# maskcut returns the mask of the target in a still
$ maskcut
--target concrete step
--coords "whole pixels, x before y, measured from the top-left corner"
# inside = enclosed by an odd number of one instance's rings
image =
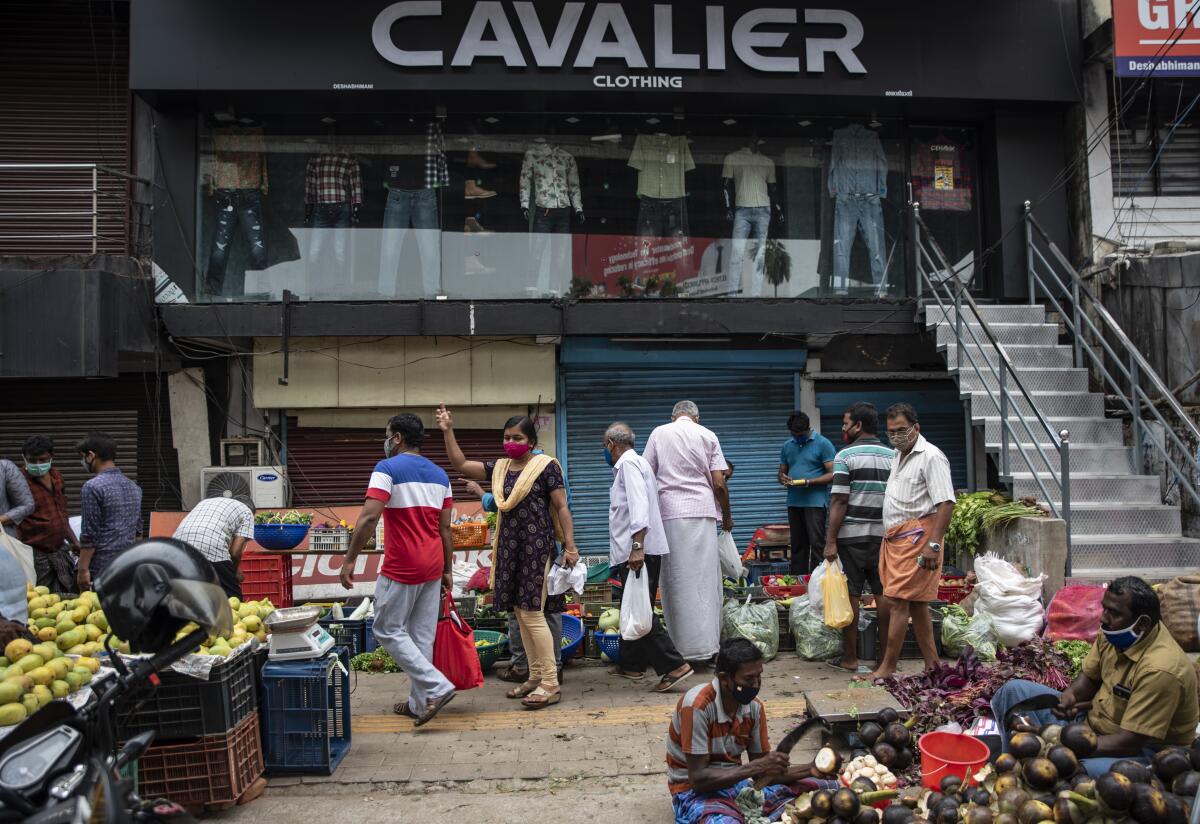
[[[1056,433],[1065,430],[1069,431],[1071,444],[1098,444],[1123,445],[1124,441],[1123,423],[1119,420],[1102,418],[1074,418],[1056,417],[1047,420]],[[1001,436],[999,415],[993,417],[973,419],[977,424],[983,421],[985,441],[989,447],[999,447]],[[1017,418],[1010,416],[1010,439],[1023,443],[1033,443],[1030,434]],[[1050,437],[1043,427],[1030,420],[1030,428],[1038,443],[1050,444]]]
[[[1098,445],[1080,445],[1072,444],[1069,453],[1071,471],[1082,473],[1119,474],[1132,472],[1133,466],[1130,448],[1122,446]],[[1023,447],[1010,444],[1009,455],[1009,472],[1049,471],[1046,467],[1042,455],[1053,463],[1056,471],[1059,466],[1059,454],[1056,449],[1043,448],[1040,452],[1030,444]],[[1034,465],[1031,470],[1025,459]]]
[[[1001,347],[1016,368],[1036,368],[1049,367],[1068,368],[1073,366],[1073,351],[1070,346],[1016,345],[1005,345]],[[995,348],[987,344],[982,347],[969,343],[964,348],[963,360],[965,365],[970,369],[971,359],[983,370],[985,361],[994,363],[1000,360]],[[945,357],[947,363],[952,366],[957,364],[957,344],[951,342],[937,347]]]
[[[1116,579],[1133,574],[1151,584],[1164,583],[1182,575],[1195,573],[1195,568],[1165,567],[1138,568],[1135,572],[1126,567],[1073,570],[1073,574],[1065,580],[1065,584],[1107,584]]]
[[[1031,391],[1031,401],[1014,393],[1010,400],[1010,418],[1013,413],[1020,413],[1027,416],[1033,415],[1033,405],[1036,404],[1042,415],[1048,419],[1060,417],[1095,418],[1099,419],[1104,417],[1104,400],[1103,395],[1092,393],[1039,392]],[[1000,417],[999,398],[982,391],[963,393],[970,396],[972,404],[971,411],[973,417]]]
[[[999,323],[1019,323],[1040,324],[1046,322],[1046,309],[1039,305],[980,305],[979,314],[989,325]],[[924,307],[925,322],[927,327],[944,321],[950,323],[954,322],[954,306],[942,307],[933,302]],[[968,307],[964,307],[964,321],[975,318],[974,312]]]
[[[989,324],[989,328],[999,344],[1004,345],[1012,344],[1027,345],[1058,345],[1059,328],[1052,324],[1001,323]],[[982,327],[976,324],[964,324],[963,331],[964,341],[969,345],[976,344],[985,347],[989,345],[989,340]],[[955,328],[948,324],[941,324],[936,327],[936,338],[938,345],[955,343]]]
[[[1089,536],[1116,534],[1130,534],[1181,535],[1181,516],[1179,507],[1165,504],[1095,503],[1073,503],[1071,510],[1071,533],[1080,540],[1087,540]]]
[[[1073,474],[1070,480],[1071,497],[1073,504],[1100,503],[1111,505],[1118,501],[1122,505],[1161,504],[1161,491],[1159,477],[1146,475],[1087,473],[1083,474]],[[1047,497],[1031,473],[1013,471],[1012,476],[1014,497],[1032,496],[1043,500]],[[1039,477],[1045,486],[1051,500],[1059,500],[1061,496],[1061,484],[1047,473],[1039,473]]]
[[[1174,568],[1195,570],[1200,567],[1200,539],[1188,538],[1172,535],[1133,533],[1134,534],[1072,535],[1072,576],[1084,574],[1089,570],[1123,570],[1123,574],[1136,575],[1148,568]]]
[[[1088,370],[1072,368],[1043,368],[1025,369],[1018,367],[1016,371],[1016,377],[1028,392],[1064,392],[1085,393],[1089,391],[1089,379]],[[956,370],[952,365],[949,370],[951,374],[958,376],[960,388],[967,390],[979,390],[985,388],[993,392],[998,392],[999,382],[999,370],[994,371],[987,365],[977,361],[974,365],[966,364]],[[1020,392],[1011,374],[1006,376],[1009,392],[1016,396]]]

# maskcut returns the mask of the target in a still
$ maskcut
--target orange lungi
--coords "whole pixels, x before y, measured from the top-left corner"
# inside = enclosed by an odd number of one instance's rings
[[[926,602],[935,600],[941,577],[942,554],[939,550],[937,563],[933,570],[917,566],[917,559],[930,541],[928,529],[934,519],[932,514],[919,519],[912,519],[888,530],[882,542],[879,571],[883,587],[883,593],[886,597],[909,601]]]

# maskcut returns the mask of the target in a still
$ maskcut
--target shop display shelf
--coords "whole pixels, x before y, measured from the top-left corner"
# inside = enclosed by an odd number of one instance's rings
[[[143,798],[166,798],[183,806],[191,808],[235,803],[250,786],[265,772],[258,714],[252,713],[231,730],[223,734],[207,736],[184,742],[153,745],[139,758],[137,770],[139,793]]]
[[[351,715],[349,674],[349,650],[343,646],[334,648],[330,655],[320,658],[291,661],[268,661],[262,673],[263,696],[262,708],[265,767],[268,773],[332,774],[351,746]]]

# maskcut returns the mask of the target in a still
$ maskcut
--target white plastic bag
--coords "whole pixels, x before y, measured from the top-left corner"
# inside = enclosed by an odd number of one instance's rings
[[[548,576],[547,584],[548,594],[553,596],[562,595],[570,591],[582,594],[586,583],[587,573],[586,564],[581,560],[570,568],[556,564],[552,564]]]
[[[36,573],[33,558],[33,549],[28,545],[9,535],[0,526],[0,551],[6,551],[18,562],[29,584],[36,584]]]
[[[746,576],[746,572],[731,533],[724,530],[718,530],[718,546],[722,577],[738,580]]]
[[[812,571],[808,584],[807,591],[809,606],[811,610],[823,619],[824,613],[822,586],[823,580],[828,569],[828,561],[823,561]]]
[[[1044,612],[1040,599],[1045,574],[1026,579],[1015,566],[991,553],[975,559],[975,572],[979,582],[974,590],[975,598],[974,614],[986,614],[991,618],[997,637],[1003,645],[1011,647],[1033,638],[1042,628]]]
[[[649,590],[649,575],[644,566],[638,572],[630,571],[626,579],[621,603],[619,627],[622,640],[635,641],[647,635],[651,631],[653,611]]]

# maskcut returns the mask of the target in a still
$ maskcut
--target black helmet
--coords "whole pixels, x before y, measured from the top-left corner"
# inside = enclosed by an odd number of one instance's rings
[[[212,565],[198,550],[181,541],[164,538],[156,538],[137,543],[117,556],[100,575],[94,584],[111,631],[128,643],[132,652],[160,652],[171,644],[179,630],[189,622],[195,622],[211,635],[224,636],[231,633],[233,622],[230,606]]]

